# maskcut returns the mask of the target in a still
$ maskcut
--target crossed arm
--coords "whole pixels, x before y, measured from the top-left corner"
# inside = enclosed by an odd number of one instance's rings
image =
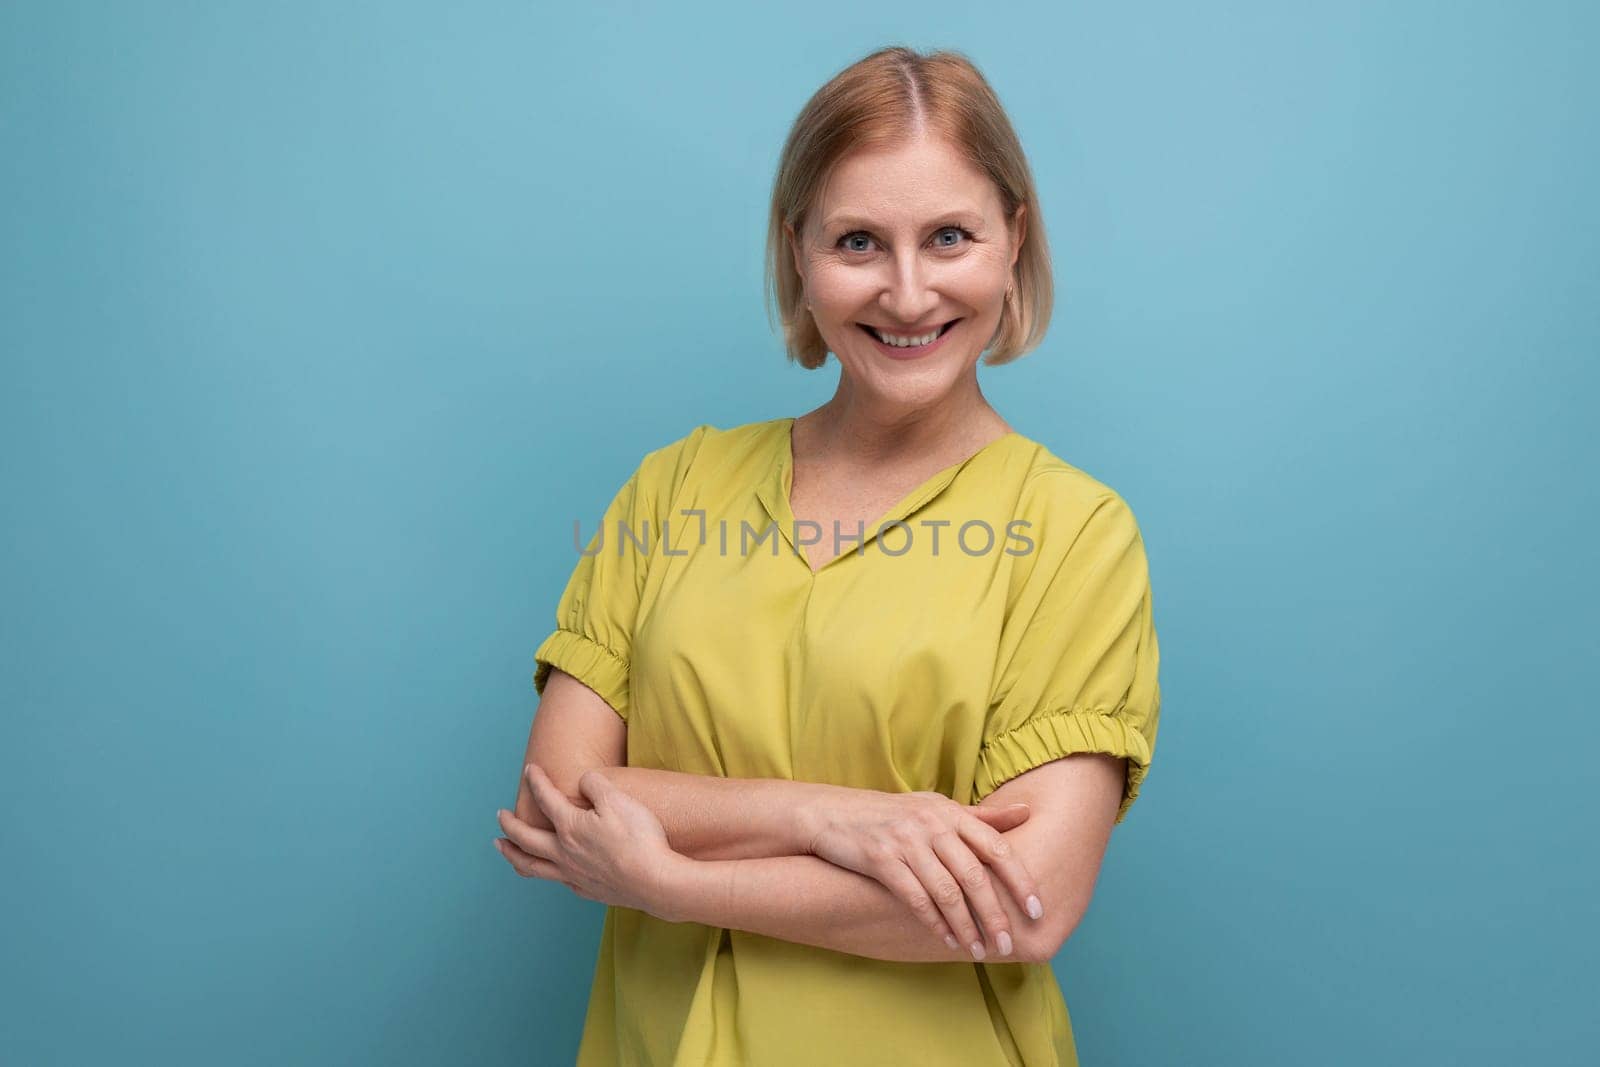
[[[734,779],[626,766],[626,723],[596,693],[560,670],[552,670],[532,727],[524,763],[537,763],[565,795],[585,807],[576,782],[585,771],[596,770],[656,814],[674,850],[691,859],[661,891],[673,897],[671,911],[685,919],[874,958],[903,961],[972,961],[970,949],[947,947],[898,897],[877,880],[806,853],[809,811],[826,794],[834,803],[862,790],[778,779]],[[979,803],[987,808],[1023,802],[1031,806],[1030,818],[1002,835],[1034,877],[1045,912],[1040,920],[1029,918],[1003,888],[997,893],[1014,937],[1012,955],[993,957],[995,962],[1049,961],[1069,936],[1088,906],[1123,789],[1124,760],[1085,754],[1052,761],[1008,781]],[[551,829],[522,775],[514,811],[523,822]]]

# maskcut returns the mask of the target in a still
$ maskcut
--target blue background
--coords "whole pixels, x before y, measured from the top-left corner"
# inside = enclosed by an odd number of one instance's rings
[[[984,391],[1013,425],[1119,490],[1137,512],[1150,555],[1163,657],[1163,728],[1147,790],[1111,845],[1089,916],[1057,961],[1085,1065],[1580,1063],[1596,1046],[1595,714],[1597,447],[1589,422],[1600,344],[1597,7],[1555,3],[845,5],[89,4],[53,1],[0,6],[0,538],[0,788],[4,793],[3,1039],[8,1063],[570,1063],[589,990],[603,910],[552,883],[521,881],[492,850],[535,706],[531,658],[573,562],[572,521],[588,528],[642,454],[690,430],[802,413],[828,397],[837,373],[788,365],[761,301],[761,256],[770,181],[785,131],[806,98],[839,68],[883,44],[960,48],[987,73],[1017,125],[1038,180],[1061,293],[1048,343],[1015,365],[982,370]]]

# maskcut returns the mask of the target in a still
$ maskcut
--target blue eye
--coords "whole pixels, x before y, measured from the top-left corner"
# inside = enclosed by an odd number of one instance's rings
[[[941,248],[957,248],[960,242],[938,242],[938,237],[948,233],[958,233],[966,240],[971,241],[974,235],[964,227],[957,225],[942,226],[936,233],[937,246]],[[844,247],[846,242],[857,239],[872,240],[871,236],[864,231],[851,231],[841,236],[836,243],[836,247]],[[845,249],[852,252],[866,252],[866,248],[852,246]]]

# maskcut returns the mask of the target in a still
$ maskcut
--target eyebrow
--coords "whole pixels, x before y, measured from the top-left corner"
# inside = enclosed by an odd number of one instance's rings
[[[846,214],[833,217],[822,224],[822,230],[829,231],[843,227],[874,229],[878,224],[864,216]],[[928,227],[938,223],[953,220],[981,223],[983,219],[982,213],[970,208],[958,207],[935,216],[933,220],[923,225]]]

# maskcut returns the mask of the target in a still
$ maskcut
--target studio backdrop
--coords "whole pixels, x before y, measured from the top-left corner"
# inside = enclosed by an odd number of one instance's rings
[[[573,1061],[589,996],[604,908],[547,881],[519,879],[493,851],[536,705],[532,661],[584,537],[641,456],[705,423],[722,428],[806,412],[831,395],[839,370],[790,364],[762,297],[763,238],[776,158],[799,105],[836,70],[887,43],[961,50],[994,84],[1030,156],[1051,241],[1058,300],[1047,340],[1013,365],[979,368],[984,395],[1014,426],[1123,495],[1144,531],[1162,653],[1161,743],[1136,809],[1114,833],[1087,917],[1055,960],[1084,1065],[1579,1064],[1596,1047],[1595,682],[1596,369],[1600,338],[1597,9],[1578,3],[643,5],[81,2],[0,4],[0,795],[5,796],[0,1059],[13,1064],[553,1064]]]

